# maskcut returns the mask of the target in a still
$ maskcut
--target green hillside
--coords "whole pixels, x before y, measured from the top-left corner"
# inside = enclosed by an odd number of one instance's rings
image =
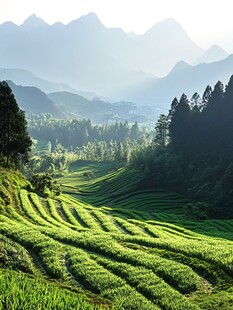
[[[124,169],[113,170],[111,165],[79,162],[72,169],[68,176],[58,181],[63,184],[63,194],[55,198],[40,196],[29,189],[26,181],[14,173],[1,171],[1,182],[0,246],[0,309],[94,309],[103,308],[148,310],[153,309],[177,310],[206,309],[232,309],[233,299],[233,242],[229,240],[233,233],[233,221],[214,221],[186,222],[184,218],[184,206],[187,201],[183,197],[160,190],[142,190],[141,175],[135,170],[128,171]],[[85,172],[91,172],[88,177]],[[17,270],[11,272],[8,268]]]

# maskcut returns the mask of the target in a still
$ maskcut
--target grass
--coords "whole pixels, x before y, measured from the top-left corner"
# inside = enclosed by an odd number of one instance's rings
[[[31,309],[40,310],[44,309],[48,310],[61,309],[72,309],[95,310],[100,309],[100,307],[91,303],[84,295],[74,293],[57,285],[46,282],[34,277],[29,277],[28,275],[10,270],[6,270],[0,269],[0,310],[20,310]]]
[[[141,187],[141,177],[136,170],[127,171],[124,167],[115,171],[110,164],[78,162],[66,177],[59,179],[65,192],[56,199],[41,197],[24,189],[20,189],[20,184],[27,184],[17,176],[11,186],[7,177],[4,181],[4,193],[9,203],[1,204],[0,219],[0,269],[0,285],[0,309],[55,309],[59,303],[59,309],[145,309],[185,310],[200,309],[232,309],[233,271],[233,221],[211,220],[198,222],[188,221],[184,218],[184,206],[187,201],[184,197],[158,189],[154,190],[146,190]],[[86,171],[92,171],[95,177],[88,181],[83,174]]]
[[[127,170],[126,168],[121,168],[117,170],[109,164],[99,163],[89,163],[84,161],[80,161],[74,165],[68,176],[59,179],[58,182],[62,184],[63,192],[71,195],[74,199],[83,201],[101,209],[105,206],[111,214],[126,219],[151,220],[168,224],[174,224],[179,227],[199,233],[215,237],[225,238],[233,240],[233,220],[216,220],[194,221],[186,219],[184,215],[185,214],[184,207],[189,200],[179,194],[167,192],[162,189],[144,189],[141,174],[134,169]],[[94,178],[90,180],[86,179],[82,173],[90,169],[94,174]]]

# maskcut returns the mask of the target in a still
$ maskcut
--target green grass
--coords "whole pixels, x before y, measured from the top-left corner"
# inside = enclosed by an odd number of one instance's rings
[[[85,296],[80,294],[74,293],[57,285],[46,282],[34,277],[30,277],[25,274],[13,271],[0,269],[0,310],[18,310],[33,309],[40,310],[44,309],[48,310],[61,309],[72,309],[95,310],[99,309],[98,305],[91,304]]]
[[[233,271],[233,227],[233,221],[211,220],[196,222],[184,219],[184,206],[187,201],[184,197],[158,189],[148,190],[141,188],[141,175],[135,170],[128,171],[124,168],[115,171],[110,164],[77,162],[67,177],[59,179],[66,192],[56,198],[41,197],[36,194],[20,188],[26,181],[10,174],[10,178],[15,181],[10,183],[6,176],[4,183],[4,193],[9,203],[1,204],[0,219],[0,269],[0,285],[0,309],[55,309],[71,309],[145,309],[185,310],[192,309],[232,309]],[[96,177],[89,181],[82,175],[86,171],[92,171]]]
[[[183,228],[191,230],[206,235],[225,238],[233,240],[233,220],[216,220],[192,221],[185,218],[185,214],[184,207],[189,200],[176,193],[167,192],[162,189],[143,189],[142,175],[134,169],[121,168],[117,170],[109,164],[99,163],[92,163],[81,161],[76,163],[74,167],[70,171],[69,175],[58,180],[63,188],[63,192],[68,194],[80,201],[81,200],[94,206],[102,208],[106,206],[110,214],[126,219],[151,220],[159,222],[171,223]],[[92,180],[87,180],[83,175],[84,171],[92,170],[95,176]]]

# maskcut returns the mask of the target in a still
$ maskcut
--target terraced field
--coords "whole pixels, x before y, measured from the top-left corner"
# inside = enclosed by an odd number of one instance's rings
[[[0,309],[93,309],[106,308],[139,310],[162,309],[167,310],[216,309],[233,309],[233,242],[226,238],[211,237],[171,223],[173,219],[182,221],[185,199],[174,194],[167,194],[162,191],[137,191],[138,179],[134,172],[125,174],[123,170],[111,171],[111,166],[101,165],[80,166],[78,172],[74,171],[66,178],[60,180],[69,194],[64,194],[55,199],[40,196],[24,189],[15,192],[8,205],[1,208],[0,221],[0,266],[10,267],[25,273],[8,273],[0,268],[0,287],[13,287],[12,291],[0,289]],[[221,232],[227,236],[233,233],[233,221],[222,221],[222,226],[226,225],[227,234],[221,227]],[[25,287],[35,287],[30,305],[35,305],[28,308]],[[88,168],[94,170],[95,179],[86,180],[82,173]],[[16,305],[11,307],[14,300],[21,300],[23,306]],[[6,196],[12,195],[6,185],[4,191]],[[87,301],[80,294],[84,292],[90,297]],[[135,195],[129,192],[135,187]],[[18,298],[12,298],[10,294],[16,294]],[[26,276],[25,272],[38,278]],[[172,200],[174,204],[174,213],[172,213]],[[85,306],[80,307],[80,302],[84,302]],[[162,197],[164,204],[160,204]]]
[[[184,216],[184,207],[189,200],[175,193],[167,192],[161,189],[144,189],[144,184],[142,179],[143,175],[134,169],[126,170],[123,168],[117,170],[113,169],[112,164],[92,163],[80,162],[74,166],[69,175],[58,180],[63,186],[63,191],[77,199],[97,207],[101,207],[105,206],[108,211],[113,215],[119,216],[126,219],[151,220],[156,221],[158,225],[163,225],[164,222],[177,225],[190,230],[207,235],[225,238],[233,240],[233,220],[216,220],[194,221],[187,220]],[[95,177],[89,180],[82,174],[87,171],[91,171]]]

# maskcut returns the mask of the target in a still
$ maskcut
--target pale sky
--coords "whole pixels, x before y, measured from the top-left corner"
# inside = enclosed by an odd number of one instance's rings
[[[156,23],[167,18],[173,18],[182,25],[189,35],[196,43],[202,47],[207,48],[216,43],[219,44],[229,52],[233,52],[233,0],[0,0],[0,24],[6,21],[12,21],[17,24],[21,24],[26,18],[34,13],[50,24],[60,21],[66,24],[75,19],[90,12],[95,12],[106,27],[118,27],[128,32],[133,31],[138,34],[142,34]]]

